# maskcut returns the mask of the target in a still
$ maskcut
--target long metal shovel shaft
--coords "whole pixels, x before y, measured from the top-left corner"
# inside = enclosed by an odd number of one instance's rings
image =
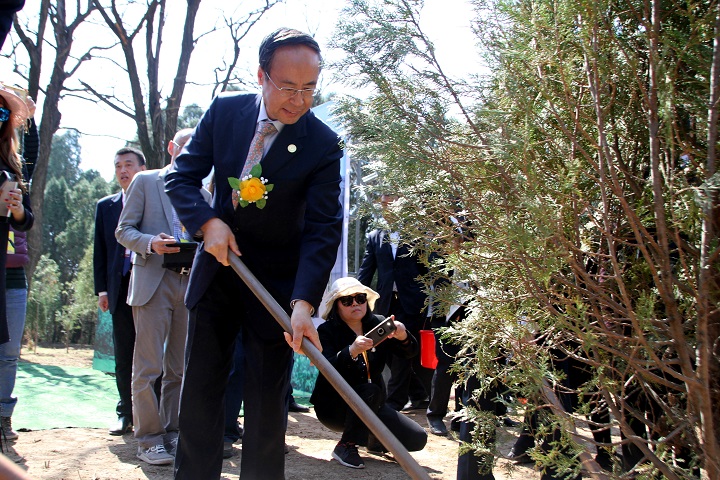
[[[325,377],[375,436],[387,447],[404,470],[414,479],[430,480],[428,473],[418,464],[401,443],[379,419],[330,363],[311,342],[303,340],[302,345],[303,352]],[[288,315],[257,279],[242,261],[232,252],[228,250],[228,256],[231,267],[240,277],[274,317],[286,332],[292,333],[291,323]]]

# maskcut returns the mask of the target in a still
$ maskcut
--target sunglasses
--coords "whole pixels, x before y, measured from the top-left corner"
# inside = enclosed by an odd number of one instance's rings
[[[358,294],[346,296],[341,297],[338,299],[343,306],[348,307],[352,305],[353,301],[359,305],[365,304],[367,301],[367,293],[358,293]]]
[[[11,112],[10,110],[6,108],[0,107],[0,122],[6,122],[10,117]]]

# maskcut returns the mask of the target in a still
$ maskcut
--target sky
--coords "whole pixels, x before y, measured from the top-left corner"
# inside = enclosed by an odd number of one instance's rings
[[[132,120],[102,104],[65,96],[59,107],[62,114],[61,127],[74,128],[81,132],[82,161],[81,168],[98,170],[105,179],[110,180],[114,174],[113,162],[114,152],[135,136],[136,128]],[[331,60],[343,53],[327,47],[345,2],[341,0],[286,0],[266,13],[242,43],[239,71],[247,73],[247,79],[253,79],[257,70],[257,46],[266,34],[281,26],[295,28],[313,34],[320,44],[325,58]],[[421,26],[434,43],[440,61],[451,76],[466,74],[474,70],[474,63],[467,54],[473,51],[474,38],[470,26],[471,10],[468,0],[426,0],[421,17]],[[183,106],[195,103],[204,109],[210,104],[212,88],[206,85],[213,80],[213,69],[221,64],[223,54],[230,43],[220,32],[203,36],[198,42],[191,60],[188,81],[183,99]],[[178,58],[179,40],[185,12],[181,2],[173,0],[168,2],[166,29],[161,54],[161,71],[164,94],[169,94],[176,67],[170,63]],[[93,85],[101,83],[107,91],[128,92],[126,75],[112,66],[112,59],[98,59],[99,53],[93,60],[84,64],[70,81],[71,85],[81,79]],[[196,36],[222,21],[222,15],[232,15],[231,3],[224,0],[202,0],[195,29]],[[112,39],[104,28],[90,24],[83,30],[78,30],[75,43],[86,48],[92,45],[106,44]],[[12,66],[8,59],[0,57],[0,80],[12,84],[24,85],[22,78],[11,72]],[[320,83],[324,90],[345,93],[345,87],[333,81],[332,72],[324,70]],[[31,16],[38,10],[39,0],[27,0],[20,18]],[[11,46],[8,38],[1,53],[7,54]],[[245,8],[253,2],[238,2]],[[145,48],[141,43],[135,48]],[[35,118],[41,118],[39,110]]]

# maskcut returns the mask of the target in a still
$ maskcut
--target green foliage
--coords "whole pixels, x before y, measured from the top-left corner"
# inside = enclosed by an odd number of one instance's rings
[[[67,130],[62,134],[56,134],[53,138],[47,173],[48,179],[64,179],[68,185],[73,186],[78,180],[82,173],[79,166],[81,162],[81,156],[80,135],[77,131],[71,130]]]
[[[107,182],[99,176],[90,180],[83,178],[76,183],[71,191],[67,192],[68,204],[67,208],[70,212],[70,216],[64,228],[57,236],[57,244],[59,248],[57,260],[62,269],[62,277],[64,281],[72,281],[77,274],[80,262],[87,250],[91,248],[95,222],[94,217],[96,204],[98,200],[110,193]]]
[[[76,278],[69,287],[68,292],[70,303],[63,306],[62,313],[62,325],[66,344],[72,342],[73,334],[80,330],[82,338],[92,340],[94,332],[94,326],[97,316],[97,297],[95,296],[93,270],[93,250],[92,245],[86,249]]]
[[[579,397],[577,410],[548,417],[545,432],[568,431],[572,422],[601,396],[608,402],[616,425],[627,430],[633,408],[649,402],[656,413],[645,420],[650,439],[680,436],[690,450],[712,449],[717,407],[717,361],[707,346],[717,344],[717,329],[696,329],[710,318],[700,307],[705,301],[713,311],[720,297],[715,287],[709,299],[702,298],[701,262],[711,261],[717,278],[717,235],[707,235],[709,204],[716,194],[707,149],[710,62],[717,13],[706,4],[574,1],[475,1],[474,31],[488,74],[455,79],[445,74],[430,41],[420,29],[423,2],[352,0],[333,38],[346,55],[336,65],[349,85],[374,88],[369,99],[344,98],[338,110],[352,139],[351,155],[369,159],[366,172],[378,173],[380,187],[401,194],[389,223],[426,258],[437,253],[442,260],[430,263],[428,285],[455,272],[448,286],[435,292],[441,309],[467,301],[471,313],[464,322],[445,331],[465,348],[457,368],[462,374],[478,376],[484,389],[498,378],[538,404],[552,402],[547,393],[561,385]],[[667,439],[656,444],[636,436],[633,441],[651,449],[647,461],[669,478],[681,478],[688,470],[670,459],[679,444]],[[578,472],[577,446],[567,434],[537,459],[562,473]],[[570,379],[557,368],[557,359],[565,356],[594,372],[582,385],[568,385]],[[688,457],[711,471],[719,452],[710,450]],[[709,376],[699,360],[698,350],[712,363]],[[513,362],[497,362],[510,353]],[[704,408],[704,420],[695,413]]]
[[[63,286],[59,279],[59,269],[56,263],[46,255],[42,255],[35,271],[35,280],[29,292],[26,319],[26,330],[36,346],[41,339],[52,338],[54,323],[62,308],[62,294]]]
[[[185,107],[182,114],[178,118],[177,131],[185,128],[194,128],[199,122],[204,112],[202,108],[196,104],[190,104]]]
[[[48,181],[46,185],[43,220],[43,245],[45,262],[51,262],[57,272],[53,282],[57,282],[61,305],[65,306],[61,316],[58,308],[45,293],[38,292],[35,298],[36,289],[42,290],[46,271],[36,270],[30,286],[30,297],[36,300],[35,313],[29,311],[34,307],[28,306],[28,316],[37,316],[37,327],[34,331],[36,341],[56,342],[62,339],[67,342],[78,339],[76,327],[81,326],[80,339],[92,343],[93,330],[87,308],[91,301],[94,315],[96,298],[92,286],[92,269],[83,272],[84,278],[80,278],[81,262],[91,254],[95,207],[98,200],[111,192],[111,184],[107,182],[94,170],[80,171],[80,150],[78,134],[71,130],[61,135],[56,135],[53,140],[53,147],[48,169]],[[87,281],[90,287],[88,292]]]

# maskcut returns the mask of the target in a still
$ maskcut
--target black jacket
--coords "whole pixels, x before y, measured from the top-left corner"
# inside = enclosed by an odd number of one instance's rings
[[[390,233],[386,230],[378,230],[371,231],[368,237],[364,258],[358,272],[357,279],[366,286],[370,286],[374,275],[377,270],[378,277],[376,290],[380,296],[375,304],[374,313],[387,316],[396,312],[390,312],[390,305],[393,294],[393,283],[397,286],[399,300],[406,313],[412,315],[420,314],[425,306],[426,295],[424,291],[422,282],[417,277],[427,274],[428,270],[416,255],[411,255],[409,247],[401,243],[398,247],[395,258],[393,258],[392,249],[389,239]]]
[[[357,335],[347,324],[337,318],[321,324],[318,328],[319,338],[323,349],[322,353],[351,387],[367,382],[367,369],[362,354],[355,359],[350,356],[349,347],[355,340]],[[419,351],[419,346],[416,339],[408,332],[409,343],[404,344],[400,341],[394,338],[386,340],[372,350],[367,351],[368,360],[370,364],[370,374],[372,382],[380,386],[385,393],[386,389],[382,375],[382,371],[391,355],[395,354],[402,357],[411,358],[417,355]],[[319,374],[310,400],[314,405],[342,401],[340,396],[324,376]],[[372,315],[369,319],[362,322],[362,330],[365,334],[386,319],[382,316]]]

